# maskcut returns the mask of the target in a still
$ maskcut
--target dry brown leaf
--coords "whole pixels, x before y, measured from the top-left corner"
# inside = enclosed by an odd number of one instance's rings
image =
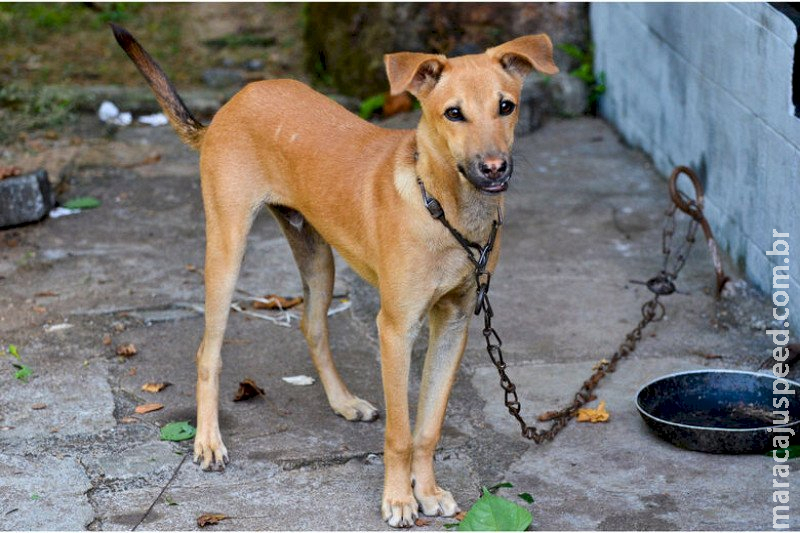
[[[0,180],[9,177],[15,176],[21,174],[22,170],[18,167],[12,166],[0,166]]]
[[[46,403],[38,402],[33,404],[32,403],[31,408],[34,410],[41,410],[46,408],[47,406],[47,404]]]
[[[159,403],[149,403],[147,404],[143,404],[138,406],[134,409],[135,413],[140,414],[144,414],[162,409],[163,409],[164,405]]]
[[[466,516],[466,511],[460,511],[454,515],[454,519],[458,520],[459,521],[463,521]]]
[[[246,378],[244,381],[240,382],[239,388],[233,400],[234,401],[242,401],[247,400],[259,395],[263,396],[265,394],[264,390],[257,385],[252,379]]]
[[[42,292],[38,292],[33,296],[38,297],[54,297],[59,296],[59,293],[58,293],[51,291],[40,291]]]
[[[112,343],[112,339],[110,334],[105,334],[102,339],[102,341],[103,345],[107,346],[111,344]]]
[[[136,355],[138,351],[134,344],[130,343],[118,345],[116,349],[116,353],[118,356],[129,357]]]
[[[417,518],[415,521],[415,525],[418,527],[422,527],[426,526],[430,524],[430,520],[423,518]]]
[[[158,152],[146,157],[140,161],[123,165],[120,166],[123,168],[133,168],[139,166],[147,165],[156,163],[160,161],[162,156]]]
[[[172,383],[166,382],[158,382],[160,383],[152,382],[148,382],[143,384],[141,388],[142,391],[152,393],[157,393],[159,392],[171,384]]]
[[[120,422],[126,424],[136,423],[140,420],[134,417],[127,416],[120,419]]]
[[[607,402],[601,400],[597,407],[598,408],[582,408],[578,410],[577,417],[577,422],[588,422],[595,423],[608,421],[610,416],[605,407]]]
[[[230,518],[224,514],[216,513],[205,513],[197,518],[197,525],[202,528],[209,525],[213,525],[217,524],[222,520]]]
[[[267,302],[253,301],[251,306],[255,309],[289,309],[303,302],[303,297],[297,297],[289,298],[272,294],[264,296],[264,298]]]

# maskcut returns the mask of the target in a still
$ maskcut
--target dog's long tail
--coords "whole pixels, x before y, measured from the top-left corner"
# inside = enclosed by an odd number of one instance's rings
[[[118,43],[135,64],[150,86],[169,121],[183,142],[195,149],[199,149],[206,127],[196,120],[182,100],[162,69],[148,53],[127,30],[115,24],[111,24],[114,35]]]

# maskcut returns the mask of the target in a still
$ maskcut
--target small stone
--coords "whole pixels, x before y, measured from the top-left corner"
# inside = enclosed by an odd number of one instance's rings
[[[20,176],[15,176],[0,180],[0,228],[34,222],[40,220],[47,215],[54,204],[54,196],[45,170],[38,171]]]
[[[46,408],[47,406],[47,404],[46,403],[38,402],[31,405],[31,409],[36,410],[41,410]]]
[[[244,63],[244,68],[249,71],[261,71],[264,67],[264,63],[262,60],[255,58],[249,60]]]
[[[212,88],[224,88],[243,84],[244,78],[241,73],[235,70],[227,68],[211,68],[203,72],[202,77],[203,82],[208,86]]]
[[[551,79],[550,88],[555,109],[559,114],[569,116],[578,116],[584,114],[588,108],[588,89],[585,82],[564,72],[554,75]]]

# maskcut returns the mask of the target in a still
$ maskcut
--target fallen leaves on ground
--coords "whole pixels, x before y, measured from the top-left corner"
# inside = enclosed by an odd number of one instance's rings
[[[423,518],[417,518],[415,521],[415,525],[418,527],[422,527],[426,526],[430,524],[430,520]]]
[[[261,395],[261,396],[265,395],[265,391],[260,387],[250,378],[247,378],[239,383],[239,388],[233,400],[235,402],[248,400],[256,396]]]
[[[139,422],[138,418],[127,416],[120,419],[120,422],[124,424],[128,424],[135,423]]]
[[[160,433],[161,440],[172,441],[176,442],[190,439],[194,437],[196,433],[196,429],[187,422],[189,421],[185,421],[181,422],[174,422],[167,424],[161,428]]]
[[[217,525],[220,521],[230,518],[224,514],[218,513],[205,513],[197,518],[197,525],[202,528],[211,525]]]
[[[160,153],[154,153],[137,162],[121,165],[122,168],[134,168],[140,166],[152,164],[156,163],[160,161],[162,157]]]
[[[96,198],[87,196],[85,197],[80,197],[74,198],[65,202],[62,206],[69,209],[90,209],[99,207],[101,205],[101,201]]]
[[[10,177],[19,175],[22,171],[19,167],[11,166],[0,166],[0,180]]]
[[[116,353],[118,356],[129,357],[136,355],[138,351],[134,344],[130,343],[118,345],[116,349]]]
[[[171,384],[172,383],[166,382],[147,382],[142,385],[141,390],[145,392],[153,393],[157,393],[159,392]]]
[[[25,365],[17,364],[12,364],[16,370],[14,376],[15,378],[26,383],[28,382],[28,378],[34,373],[31,368]]]
[[[38,297],[54,297],[59,296],[59,293],[58,293],[51,291],[40,291],[42,292],[38,292],[33,296]]]
[[[134,410],[136,414],[144,414],[162,409],[164,408],[164,405],[159,403],[149,403],[136,406]]]
[[[256,301],[252,302],[252,307],[255,309],[279,309],[283,310],[292,308],[302,303],[303,299],[302,297],[287,297],[271,294],[265,296],[263,301]]]
[[[46,408],[47,406],[47,404],[46,403],[38,402],[31,405],[31,409],[36,410],[41,410]]]
[[[601,400],[597,407],[598,408],[582,408],[578,410],[577,417],[577,422],[588,422],[595,423],[608,421],[610,416],[605,407],[607,402]]]
[[[460,521],[464,520],[464,519],[466,516],[467,512],[465,511],[460,511],[454,515],[454,519]]]

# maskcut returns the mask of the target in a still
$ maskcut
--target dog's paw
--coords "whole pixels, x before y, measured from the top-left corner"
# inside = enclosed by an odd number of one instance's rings
[[[343,400],[332,406],[335,413],[349,421],[360,421],[371,422],[377,419],[379,415],[379,410],[370,403],[352,395],[351,397]]]
[[[429,516],[442,516],[447,517],[452,516],[459,512],[459,508],[452,495],[449,491],[442,489],[436,486],[432,494],[423,494],[415,486],[414,491],[414,495],[423,514]]]
[[[194,462],[201,465],[202,469],[207,471],[212,470],[224,470],[225,466],[229,461],[228,453],[226,448],[222,441],[218,431],[211,435],[202,435],[198,432],[195,438],[194,445]]]
[[[404,497],[398,497],[384,496],[382,503],[382,514],[383,520],[387,522],[389,526],[396,528],[405,528],[412,527],[418,516],[419,505],[411,493]]]

